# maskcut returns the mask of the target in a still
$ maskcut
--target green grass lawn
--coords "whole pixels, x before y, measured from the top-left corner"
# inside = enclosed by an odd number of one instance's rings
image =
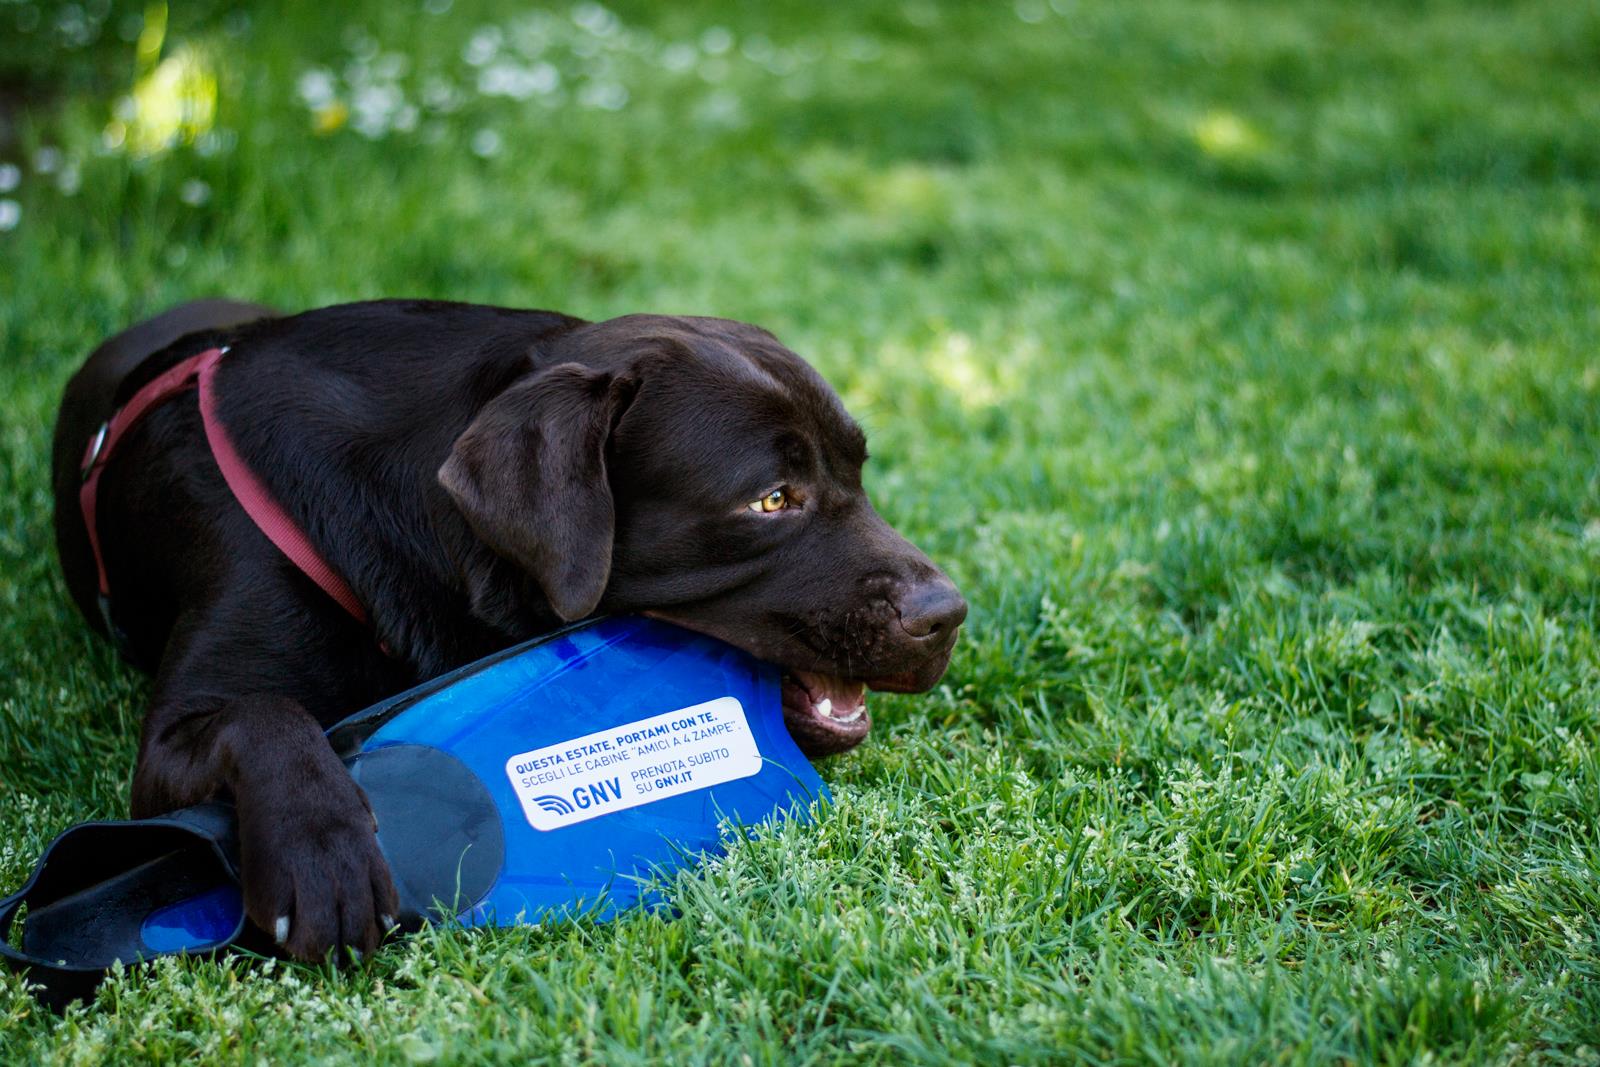
[[[0,307],[0,886],[18,884],[47,840],[72,821],[123,815],[145,683],[85,632],[56,576],[46,487],[49,425],[66,376],[104,334],[191,295],[226,294],[297,308],[389,294],[559,308],[592,318],[639,310],[723,315],[762,323],[825,371],[869,430],[878,507],[957,577],[974,609],[945,686],[924,698],[878,697],[873,738],[821,768],[837,799],[817,823],[762,836],[668,888],[682,916],[489,932],[429,931],[347,971],[233,959],[126,973],[62,1020],[42,1013],[13,976],[0,979],[0,1062],[258,1061],[767,1063],[1108,1062],[1596,1063],[1600,1051],[1600,8],[1567,0],[1520,4],[1124,3],[642,4],[549,9],[469,0],[272,6],[249,18],[176,3],[158,56],[216,92],[216,110],[165,151],[159,85],[130,108],[142,4],[57,6],[0,0],[0,68],[13,136],[1,151]]]

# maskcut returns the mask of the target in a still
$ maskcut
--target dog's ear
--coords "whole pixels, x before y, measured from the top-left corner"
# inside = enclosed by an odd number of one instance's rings
[[[632,377],[596,371],[576,363],[562,363],[523,377],[485,405],[455,443],[437,477],[479,539],[537,581],[555,613],[568,622],[594,612],[609,580],[614,528],[614,505],[606,467],[607,441],[637,389]]]

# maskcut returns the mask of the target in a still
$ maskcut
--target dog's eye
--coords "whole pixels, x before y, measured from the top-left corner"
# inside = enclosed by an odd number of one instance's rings
[[[780,511],[792,505],[785,487],[779,487],[757,500],[747,505],[751,511],[762,513],[770,513]]]

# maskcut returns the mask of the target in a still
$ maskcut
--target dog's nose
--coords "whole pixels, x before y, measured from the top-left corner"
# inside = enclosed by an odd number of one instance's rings
[[[968,605],[956,588],[947,578],[920,584],[912,589],[899,606],[900,624],[907,634],[919,640],[931,640],[947,636],[962,624],[968,612]]]

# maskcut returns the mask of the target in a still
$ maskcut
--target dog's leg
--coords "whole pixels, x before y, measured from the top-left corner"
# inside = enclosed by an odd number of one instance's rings
[[[155,699],[145,720],[133,789],[133,815],[143,817],[212,799],[232,799],[238,811],[245,906],[250,918],[299,959],[320,959],[330,948],[349,947],[364,953],[374,949],[397,912],[397,899],[388,868],[377,846],[374,821],[367,799],[329,747],[319,723],[300,701],[278,693],[221,693],[242,676],[264,680],[286,678],[285,664],[265,665],[248,652],[230,655],[216,628],[179,624],[158,678]]]

